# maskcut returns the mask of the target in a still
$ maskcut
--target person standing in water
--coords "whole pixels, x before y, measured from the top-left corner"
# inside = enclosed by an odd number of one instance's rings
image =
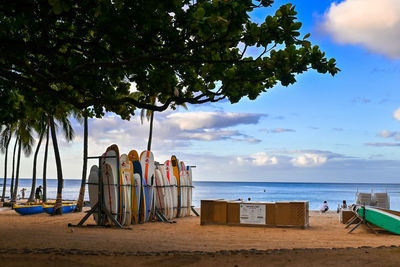
[[[42,191],[42,186],[40,185],[37,189],[36,187],[35,196],[35,201],[36,203],[41,201]]]

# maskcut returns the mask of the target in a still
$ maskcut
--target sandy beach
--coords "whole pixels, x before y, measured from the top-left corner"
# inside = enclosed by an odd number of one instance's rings
[[[323,215],[316,211],[310,211],[310,227],[306,229],[294,228],[222,226],[218,225],[200,226],[200,218],[194,216],[177,219],[174,224],[155,222],[138,225],[133,225],[128,229],[100,228],[86,227],[82,228],[68,227],[68,223],[77,224],[86,213],[66,214],[62,216],[50,216],[46,214],[27,216],[21,216],[6,208],[0,208],[0,261],[3,266],[22,266],[29,263],[31,267],[46,264],[61,266],[72,266],[86,264],[94,266],[126,265],[194,266],[220,265],[225,266],[263,265],[278,266],[318,266],[322,265],[339,266],[352,266],[356,264],[371,266],[397,266],[400,261],[400,237],[381,230],[376,234],[362,226],[350,234],[339,221],[337,213],[333,211]],[[94,222],[91,217],[86,223],[93,224]]]

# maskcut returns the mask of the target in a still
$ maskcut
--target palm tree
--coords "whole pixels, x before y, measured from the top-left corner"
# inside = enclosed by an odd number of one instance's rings
[[[39,140],[35,151],[34,158],[33,167],[32,182],[30,195],[27,202],[33,202],[34,200],[36,184],[36,174],[37,158],[38,154],[41,144],[44,135],[44,131],[43,131],[39,133]]]
[[[147,120],[150,120],[150,125],[148,142],[147,149],[149,152],[151,149],[152,138],[153,130],[153,125],[154,115],[154,111],[150,110],[143,109],[142,108],[140,116],[142,125],[143,123],[144,118],[146,115]],[[154,105],[156,101],[157,97],[152,97],[150,101],[150,104]],[[187,107],[184,103],[179,105],[180,106],[187,110]]]
[[[5,155],[4,168],[4,174],[3,187],[1,199],[1,202],[4,202],[5,198],[6,187],[7,181],[7,170],[8,150],[9,144],[11,140],[11,137],[12,131],[10,126],[8,126],[2,131],[0,139],[1,153],[2,151]]]
[[[148,142],[147,149],[149,152],[151,149],[152,137],[153,129],[154,111],[150,110],[143,109],[142,108],[140,117],[141,119],[141,123],[143,124],[144,117],[146,116],[147,119],[150,120],[150,125]],[[150,102],[150,104],[154,105],[156,101],[157,97],[151,97]]]
[[[61,206],[62,208],[62,197],[63,181],[63,177],[61,161],[58,145],[56,133],[56,124],[53,116],[50,116],[50,129],[55,157],[57,170],[57,181],[58,179],[57,190],[56,201],[53,213],[55,215],[61,215],[62,213]],[[56,118],[62,126],[67,140],[68,141],[73,140],[74,132],[70,123],[70,122],[66,116],[62,117],[61,116]]]
[[[16,150],[18,142],[18,137],[17,135],[15,142],[13,152],[12,169],[11,183],[10,188],[10,199],[14,191],[13,189],[14,187],[15,169],[15,158]]]
[[[27,202],[33,202],[34,200],[36,184],[36,172],[37,160],[38,152],[39,152],[43,137],[45,133],[46,124],[46,120],[47,120],[44,114],[42,114],[40,119],[34,126],[34,127],[36,131],[39,135],[39,139],[35,152],[34,156],[33,167],[32,182],[30,195]]]
[[[23,150],[25,155],[25,156],[29,156],[32,150],[32,146],[34,141],[32,134],[32,121],[26,120],[20,120],[17,125],[16,132],[16,133],[18,140],[18,148],[17,165],[13,191],[11,197],[11,203],[15,203],[18,191],[19,173],[20,168],[21,150]]]
[[[44,156],[43,167],[43,202],[46,202],[47,200],[47,159],[48,153],[49,135],[49,127],[50,127],[48,119],[47,119],[46,134],[46,140]]]
[[[87,166],[88,146],[88,118],[86,114],[84,117],[84,140],[83,159],[83,164],[82,177],[80,191],[78,199],[77,206],[75,211],[79,212],[82,211],[83,203],[84,199],[86,180],[87,170]]]

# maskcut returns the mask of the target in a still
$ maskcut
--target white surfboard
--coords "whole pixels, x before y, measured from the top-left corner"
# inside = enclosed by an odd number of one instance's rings
[[[166,217],[170,220],[173,218],[173,206],[172,193],[172,189],[169,181],[166,175],[164,166],[160,165],[159,168],[162,175],[163,180],[164,184],[165,200]]]
[[[132,171],[131,168],[131,164],[126,154],[122,154],[120,158],[121,170],[122,179],[122,183],[124,195],[124,206],[123,210],[125,214],[123,223],[127,226],[131,224],[131,175]]]
[[[99,174],[99,170],[97,165],[93,165],[90,170],[90,171],[88,179],[88,186],[90,205],[92,209],[96,204],[98,201],[98,192]],[[93,213],[94,219],[97,225],[99,223],[98,220],[97,213]]]
[[[148,185],[148,190],[149,194],[148,194],[146,203],[146,207],[149,211],[146,220],[147,221],[151,220],[154,215],[153,211],[155,206],[155,191],[153,187],[155,183],[155,169],[154,156],[152,152],[150,151],[143,151],[140,156],[140,162],[142,166],[142,171],[143,177],[146,181],[147,187]]]
[[[170,160],[166,160],[168,161],[165,161],[164,166],[165,175],[169,181],[170,186],[172,195],[173,209],[173,216],[171,217],[175,218],[177,217],[178,203],[177,183],[176,179],[173,173],[172,165]]]
[[[124,199],[123,186],[121,186],[122,182],[122,178],[120,164],[120,155],[118,146],[116,144],[112,144],[114,145],[109,146],[106,151],[106,156],[111,156],[103,160],[110,165],[112,170],[113,178],[114,179],[117,193],[115,197],[115,201],[117,202],[117,209],[116,211],[117,215],[117,219],[120,224],[123,224],[125,220],[124,203]]]
[[[164,187],[164,183],[162,175],[159,169],[156,169],[155,172],[155,185],[156,205],[156,209],[165,216],[167,216],[166,211],[167,211],[166,206],[167,202],[165,199],[166,197]]]
[[[187,172],[189,180],[189,206],[191,207],[192,205],[192,200],[193,186],[192,171],[192,167],[188,166],[187,167]],[[191,208],[190,210],[191,213]]]
[[[119,204],[117,200],[118,190],[116,179],[114,179],[113,170],[110,164],[109,164],[105,162],[102,165],[102,170],[103,188],[105,205],[108,211],[112,214],[115,219],[117,219],[118,211],[118,204]]]
[[[136,224],[140,222],[139,221],[140,204],[142,196],[141,193],[143,189],[142,190],[141,183],[141,178],[139,174],[137,173],[136,172],[133,176],[133,180],[134,182],[132,190],[134,191],[132,202],[132,205],[136,206],[132,210],[133,213],[134,211],[134,214],[132,214],[132,224]]]
[[[179,166],[181,181],[182,207],[182,217],[184,217],[188,216],[188,210],[187,205],[188,193],[187,180],[188,180],[186,172],[186,167],[183,161],[179,161]]]

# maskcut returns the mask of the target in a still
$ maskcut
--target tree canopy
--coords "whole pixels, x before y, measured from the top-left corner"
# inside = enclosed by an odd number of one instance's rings
[[[307,40],[309,35],[300,36],[301,22],[297,21],[295,7],[289,3],[279,7],[273,15],[267,16],[262,24],[251,21],[249,13],[255,9],[271,8],[273,1],[230,0],[196,1],[182,0],[97,1],[79,0],[34,0],[13,1],[9,0],[0,2],[0,86],[0,104],[3,111],[0,115],[0,124],[6,124],[33,114],[38,107],[50,115],[68,114],[72,109],[89,112],[90,116],[102,117],[105,111],[115,112],[127,120],[138,108],[159,111],[185,103],[198,104],[218,101],[225,98],[234,103],[245,97],[256,99],[260,94],[279,83],[285,86],[296,83],[296,75],[311,69],[333,75],[339,71],[334,59],[328,59],[318,47]],[[257,48],[258,54],[252,55],[246,52],[251,47]],[[150,100],[157,96],[157,103]]]

